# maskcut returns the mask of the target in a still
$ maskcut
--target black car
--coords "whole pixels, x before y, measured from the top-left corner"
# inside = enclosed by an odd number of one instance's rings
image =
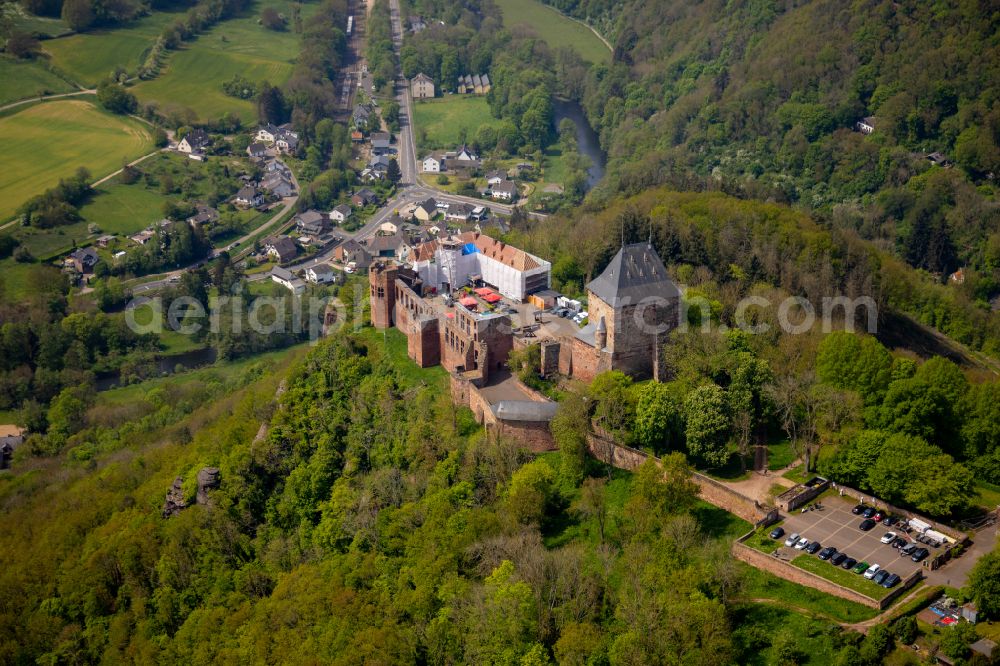
[[[890,545],[895,549],[899,549],[906,545],[908,542],[907,540],[901,537],[896,537]]]
[[[818,555],[819,559],[826,561],[826,560],[830,559],[833,555],[837,553],[837,549],[833,547],[826,547],[821,550]]]
[[[914,562],[919,562],[926,558],[929,554],[928,549],[924,548],[919,548],[914,550],[911,556],[911,560]]]
[[[877,509],[870,507],[866,507],[861,513],[865,518],[871,518],[877,513]]]
[[[877,523],[869,518],[867,518],[860,523],[859,528],[862,531],[868,531],[874,528]]]
[[[858,504],[852,509],[852,513],[855,515],[859,515],[866,509],[867,509],[866,505],[862,504]]]
[[[810,554],[816,554],[821,548],[821,544],[817,541],[813,541],[805,547],[805,551]]]
[[[900,582],[900,577],[896,574],[890,574],[886,579],[882,581],[881,585],[886,588],[890,588],[894,586]]]
[[[841,552],[837,552],[829,559],[830,563],[834,566],[840,566],[845,560],[849,559],[845,553]]]
[[[853,569],[857,563],[856,559],[852,557],[848,557],[839,565],[844,569],[849,571]]]
[[[895,516],[889,515],[884,518],[882,522],[884,526],[890,527],[898,523],[899,519]]]
[[[875,584],[880,585],[891,575],[886,569],[882,569],[873,576],[872,580]]]
[[[769,535],[771,539],[779,539],[786,533],[782,527],[777,527],[771,531]]]

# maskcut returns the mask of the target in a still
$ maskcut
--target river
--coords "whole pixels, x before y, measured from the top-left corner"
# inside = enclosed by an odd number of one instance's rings
[[[589,158],[591,162],[587,176],[587,190],[591,189],[605,174],[606,156],[601,148],[598,136],[589,123],[578,102],[554,98],[555,123],[557,128],[564,117],[570,119],[576,127],[576,135],[580,153]]]

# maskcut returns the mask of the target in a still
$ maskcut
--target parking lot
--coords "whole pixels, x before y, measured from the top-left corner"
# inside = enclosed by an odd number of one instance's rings
[[[831,546],[860,562],[876,563],[905,580],[913,571],[923,568],[923,563],[915,563],[908,557],[901,557],[899,551],[879,541],[888,530],[910,541],[914,540],[897,526],[883,527],[880,523],[868,532],[861,531],[858,527],[864,517],[850,513],[856,503],[834,495],[828,495],[821,500],[824,510],[820,511],[794,512],[781,524],[787,534],[782,539],[795,532],[812,541],[819,541],[822,547]],[[793,559],[804,552],[783,546],[780,551],[788,559]],[[940,550],[926,546],[931,554],[924,562],[932,558]],[[873,585],[872,594],[880,596],[877,589]]]

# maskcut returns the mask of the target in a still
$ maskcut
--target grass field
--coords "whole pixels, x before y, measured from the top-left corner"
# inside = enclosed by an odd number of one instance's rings
[[[96,178],[120,168],[123,158],[134,158],[153,150],[153,140],[150,130],[140,122],[102,112],[89,102],[71,99],[54,101],[29,107],[15,114],[0,119],[0,145],[4,145],[8,160],[0,178],[0,220],[9,218],[23,202],[57,183],[60,178],[71,176],[79,166],[87,167]]]
[[[466,140],[472,140],[479,127],[500,122],[491,115],[486,98],[482,96],[460,95],[448,95],[437,99],[415,101],[413,107],[417,146],[419,152],[436,149],[453,148],[462,142],[463,132]]]
[[[813,573],[842,586],[856,591],[873,599],[879,599],[887,594],[888,590],[867,579],[861,574],[857,574],[831,565],[828,561],[823,561],[812,555],[802,554],[792,560],[793,565]]]
[[[69,92],[73,90],[73,86],[49,71],[41,63],[34,61],[17,61],[4,56],[0,56],[0,80],[3,84],[0,88],[0,105],[30,97],[37,96],[43,94]]]
[[[230,111],[245,121],[252,121],[257,116],[252,101],[238,99],[224,94],[222,84],[237,74],[253,81],[267,80],[273,85],[283,84],[291,74],[292,67],[290,63],[263,59],[241,54],[220,52],[204,48],[197,43],[191,46],[186,46],[170,55],[166,66],[159,77],[149,81],[140,82],[132,89],[141,102],[153,101],[158,103],[161,109],[168,112],[189,109],[196,119],[205,120],[218,118]]]
[[[503,13],[505,25],[509,28],[519,25],[525,25],[531,28],[553,48],[568,46],[577,51],[582,58],[593,63],[610,62],[611,52],[603,42],[586,26],[563,15],[554,9],[546,6],[536,0],[496,0]]]
[[[140,56],[165,26],[185,15],[181,13],[155,12],[131,25],[113,30],[101,30],[67,36],[43,42],[43,49],[51,55],[53,65],[79,83],[93,87],[119,65],[132,72],[140,63]]]

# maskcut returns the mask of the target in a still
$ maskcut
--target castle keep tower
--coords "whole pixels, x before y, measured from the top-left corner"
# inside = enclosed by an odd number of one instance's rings
[[[376,328],[380,329],[391,328],[394,324],[395,294],[395,282],[398,272],[398,267],[386,262],[376,262],[371,267],[369,271],[371,324]]]

